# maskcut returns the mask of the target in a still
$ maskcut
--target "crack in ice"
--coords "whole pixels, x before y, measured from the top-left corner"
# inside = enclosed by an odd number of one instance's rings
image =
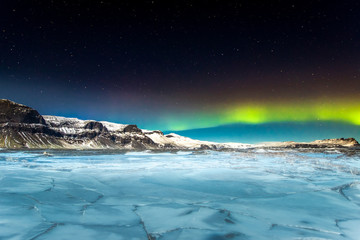
[[[52,177],[51,185],[52,186],[45,190],[46,191],[52,191],[55,187],[55,181]]]
[[[90,202],[87,204],[83,205],[82,209],[80,210],[83,216],[84,214],[85,216],[85,213],[88,207],[93,205],[105,196],[102,194],[100,194],[95,200]]]
[[[61,225],[65,225],[62,223],[53,223],[51,226],[44,231],[40,233],[29,240],[34,240],[40,237],[41,236],[42,236],[48,233],[54,229],[55,228]]]
[[[143,229],[144,230],[148,240],[156,240],[156,237],[151,233],[149,233],[146,227],[145,223],[140,215],[141,214],[138,214],[137,210],[139,206],[137,205],[133,205],[133,207],[134,207],[132,211],[137,215],[140,221],[140,223]]]
[[[345,184],[335,187],[331,188],[331,190],[339,192],[343,197],[349,201],[353,201],[344,193],[344,190],[346,190],[354,186],[359,184],[360,183],[356,181],[354,182],[350,182],[352,183]]]
[[[342,236],[343,234],[339,232],[331,231],[323,229],[316,228],[305,226],[299,225],[295,225],[279,224],[273,223],[275,224],[271,224],[270,229],[271,230],[272,230],[277,227],[281,227],[292,228],[300,229],[312,231],[326,233],[335,235],[339,235]]]

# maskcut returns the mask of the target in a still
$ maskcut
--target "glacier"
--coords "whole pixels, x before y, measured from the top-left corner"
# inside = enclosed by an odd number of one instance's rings
[[[360,155],[358,151],[349,149],[270,149],[254,148],[231,151],[178,151],[168,152],[154,151],[132,152],[113,150],[47,150],[46,154],[39,150],[0,150],[0,239],[134,239],[155,240],[194,239],[198,240],[235,239],[360,239]]]

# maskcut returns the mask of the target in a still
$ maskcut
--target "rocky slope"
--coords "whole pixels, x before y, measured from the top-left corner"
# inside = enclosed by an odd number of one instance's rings
[[[44,149],[52,148],[65,149],[128,149],[132,150],[151,149],[214,149],[220,146],[214,143],[199,141],[173,134],[165,135],[160,131],[151,131],[139,129],[136,125],[126,124],[117,124],[104,121],[82,120],[74,118],[69,118],[53,116],[42,116],[35,110],[29,107],[7,100],[0,100],[0,148],[20,149],[21,148]]]
[[[234,149],[256,147],[308,148],[347,147],[360,146],[355,139],[330,139],[317,141],[309,143],[299,143],[291,142],[277,143],[262,145],[253,145],[237,143],[218,143],[196,140],[174,134],[175,133],[165,135],[160,131],[151,131],[139,129],[136,125],[111,123],[105,121],[81,120],[74,118],[69,118],[53,116],[42,116],[35,110],[29,107],[4,99],[0,101],[0,148],[21,149],[21,148],[42,149],[54,148],[61,149],[128,149],[132,150],[151,149],[212,149],[216,150],[221,149]]]
[[[51,116],[42,116],[35,110],[23,105],[7,100],[0,100],[0,148],[47,148],[92,149],[110,148],[117,149],[141,149],[158,148],[158,146],[138,128],[134,125],[124,125],[93,121],[84,121],[72,118],[67,118]]]

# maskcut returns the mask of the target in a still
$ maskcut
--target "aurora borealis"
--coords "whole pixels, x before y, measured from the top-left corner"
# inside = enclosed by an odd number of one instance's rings
[[[180,120],[172,119],[170,122],[174,125],[168,125],[166,129],[177,130],[185,130],[193,128],[212,127],[222,125],[238,123],[253,124],[257,124],[281,122],[303,122],[328,121],[341,122],[360,126],[360,107],[357,103],[353,104],[339,101],[335,103],[328,104],[321,102],[300,103],[302,104],[291,103],[273,104],[264,105],[256,104],[248,104],[241,106],[234,106],[208,113],[195,113],[191,116],[182,118]]]
[[[241,124],[266,128],[267,124],[274,124],[285,140],[291,140],[295,135],[286,135],[290,126],[311,126],[309,140],[321,137],[342,137],[343,126],[349,126],[354,137],[360,137],[359,131],[353,131],[360,123],[360,26],[359,17],[360,7],[357,1],[159,1],[18,1],[5,0],[0,3],[0,98],[7,98],[33,107],[43,114],[137,124],[140,128],[176,131],[209,128]],[[316,125],[329,123],[332,127],[318,135]],[[227,133],[217,130],[215,135],[226,141]]]

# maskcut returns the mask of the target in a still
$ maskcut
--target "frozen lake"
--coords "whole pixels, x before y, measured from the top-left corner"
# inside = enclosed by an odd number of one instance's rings
[[[198,152],[152,153],[146,152],[130,153],[95,151],[50,151],[51,156],[45,156],[39,151],[9,151],[1,150],[0,155],[0,239],[118,239],[130,240],[135,239],[203,240],[231,239],[360,239],[360,153],[334,150],[320,151],[274,150],[245,150],[238,152]]]

